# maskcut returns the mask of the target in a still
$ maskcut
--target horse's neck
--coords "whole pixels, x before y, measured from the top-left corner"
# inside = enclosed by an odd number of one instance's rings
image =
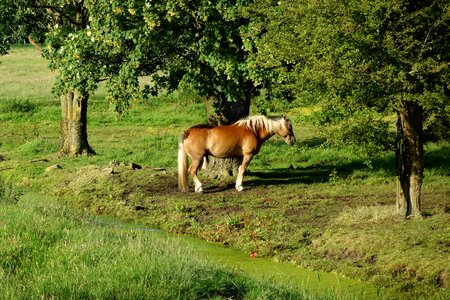
[[[247,120],[239,121],[234,124],[236,126],[244,126],[251,131],[257,136],[259,140],[263,142],[279,132],[281,125],[277,120],[270,119],[262,120],[255,120],[249,119],[251,120]]]
[[[280,129],[280,125],[279,123],[272,120],[269,120],[268,123],[270,123],[269,126],[264,127],[259,129],[258,135],[259,135],[260,140],[264,141],[268,139],[274,135],[274,134],[278,133]]]

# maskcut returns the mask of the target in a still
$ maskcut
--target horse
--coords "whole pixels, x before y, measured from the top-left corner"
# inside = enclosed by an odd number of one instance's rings
[[[202,165],[203,159],[212,156],[219,158],[242,158],[242,162],[239,167],[235,186],[238,192],[243,191],[243,176],[251,160],[259,151],[262,144],[271,137],[276,134],[281,136],[284,141],[291,147],[295,142],[292,123],[288,117],[284,116],[269,117],[263,116],[252,116],[238,121],[231,125],[214,126],[204,125],[197,125],[188,129],[180,136],[178,146],[178,189],[184,192],[189,192],[188,179],[188,171],[193,179],[195,186],[195,192],[199,193],[203,192],[202,184],[197,175],[198,168]],[[187,169],[188,161],[188,156],[191,161],[191,165]]]

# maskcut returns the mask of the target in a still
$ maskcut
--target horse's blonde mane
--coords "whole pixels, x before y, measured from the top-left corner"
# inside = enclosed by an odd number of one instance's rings
[[[268,133],[272,134],[279,130],[281,125],[278,121],[282,118],[280,117],[268,117],[261,115],[259,116],[253,116],[242,119],[236,122],[235,124],[239,126],[245,126],[250,130],[251,130],[256,133],[259,129],[263,128],[267,130]]]

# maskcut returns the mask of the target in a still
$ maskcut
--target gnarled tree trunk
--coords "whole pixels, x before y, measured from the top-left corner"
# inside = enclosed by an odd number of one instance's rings
[[[60,155],[68,155],[73,156],[86,154],[87,155],[91,155],[95,154],[94,150],[89,146],[87,134],[87,113],[88,95],[75,91],[71,91],[66,94],[61,96],[61,122],[60,126],[61,130],[61,145],[59,151]]]
[[[423,164],[423,110],[418,104],[406,101],[398,108],[397,134],[398,133],[396,145],[397,192],[397,208],[398,212],[403,214],[408,218],[421,217],[421,191],[424,167]]]
[[[250,108],[250,99],[246,99],[234,102],[228,101],[224,95],[215,95],[208,98],[205,103],[207,112],[208,123],[215,126],[220,125],[228,125],[248,116]],[[229,158],[225,159],[210,157],[208,159],[208,166],[206,170],[204,170],[205,175],[216,178],[231,176],[237,175],[238,169],[241,162],[241,158]]]

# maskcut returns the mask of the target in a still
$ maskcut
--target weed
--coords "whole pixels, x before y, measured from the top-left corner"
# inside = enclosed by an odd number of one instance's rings
[[[0,204],[17,204],[22,193],[17,187],[10,183],[5,183],[4,181],[0,179]]]
[[[334,219],[334,224],[338,225],[350,226],[359,224],[364,223],[381,223],[389,219],[396,219],[400,220],[401,218],[396,211],[395,206],[391,205],[385,205],[383,206],[360,206],[356,208],[350,209],[352,208],[345,209],[338,217]]]

